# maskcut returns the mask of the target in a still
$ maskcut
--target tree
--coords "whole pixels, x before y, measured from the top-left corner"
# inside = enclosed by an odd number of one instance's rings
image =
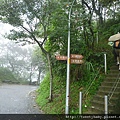
[[[16,0],[12,0],[8,1],[7,0],[3,0],[0,5],[0,11],[1,21],[8,23],[17,28],[11,31],[12,34],[8,35],[9,40],[10,39],[15,40],[18,42],[23,42],[23,45],[27,43],[33,44],[36,42],[39,46],[44,54],[45,54],[48,61],[48,65],[50,74],[50,101],[52,98],[52,78],[53,80],[52,71],[52,65],[58,66],[56,64],[56,63],[54,54],[57,53],[65,55],[67,54],[67,47],[68,17],[68,12],[70,8],[72,1],[72,0],[69,1],[69,3],[62,0],[56,1],[58,0],[28,0],[30,1],[24,0],[20,1]],[[93,1],[87,0],[82,0],[82,4],[81,2],[76,0],[76,1],[73,6],[71,13],[71,53],[79,53],[84,55],[86,60],[89,60],[90,57],[93,53],[96,47],[96,39],[97,33],[102,36],[101,28],[98,26],[103,26],[104,21],[103,19],[104,17],[102,13],[103,13],[103,8],[106,8],[109,12],[112,8],[111,9],[106,3],[106,7],[101,1],[102,0],[91,0]],[[117,10],[118,6],[116,8],[115,16],[119,16],[119,10]],[[110,15],[106,13],[107,14],[107,19],[111,17],[112,11]],[[112,3],[119,3],[119,1],[115,1]],[[114,6],[111,5],[111,7],[115,6],[116,4],[112,5]],[[97,16],[98,18],[95,17]],[[50,61],[53,60],[52,62]]]
[[[50,73],[50,100],[52,100],[52,78],[53,80],[52,74],[52,70],[50,57],[50,53],[44,49],[44,46],[43,46],[47,39],[48,35],[47,30],[48,32],[49,26],[49,22],[53,8],[57,2],[53,0],[52,2],[45,0],[47,1],[41,0],[29,0],[31,1],[25,0],[20,1],[16,0],[12,0],[6,1],[8,0],[4,0],[0,1],[0,11],[1,21],[7,23],[8,23],[17,28],[17,29],[12,30],[10,35],[8,35],[8,38],[12,40],[16,40],[18,42],[25,42],[22,44],[26,44],[26,42],[31,43],[29,44],[34,44],[35,41],[39,46],[44,54],[45,54],[48,61],[48,65]],[[41,38],[43,39],[38,39]]]
[[[18,45],[13,42],[9,42],[5,44],[3,43],[1,43],[0,48],[1,52],[2,50],[0,58],[1,67],[7,67],[16,77],[18,79],[22,78],[23,79],[28,80],[29,77],[27,76],[29,76],[28,73],[29,75],[28,71],[31,71],[31,67],[32,67],[34,66],[31,66],[32,56],[32,49],[30,48],[28,49],[27,47],[27,49],[22,47]]]
[[[39,48],[37,47],[34,50],[32,55],[32,63],[35,69],[35,70],[38,70],[38,78],[37,78],[37,84],[40,84],[41,81],[40,81],[40,76],[42,72],[45,70],[46,67],[45,65],[45,62],[44,62],[45,60],[43,59],[43,57],[42,57],[42,53]],[[43,61],[44,60],[44,61]]]

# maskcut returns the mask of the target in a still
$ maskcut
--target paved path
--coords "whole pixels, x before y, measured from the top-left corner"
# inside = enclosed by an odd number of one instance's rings
[[[37,86],[21,85],[10,85],[4,84],[0,86],[0,114],[41,114],[41,113],[35,102],[33,96],[34,98],[33,94],[32,96],[30,95],[31,91],[33,91],[37,89]]]

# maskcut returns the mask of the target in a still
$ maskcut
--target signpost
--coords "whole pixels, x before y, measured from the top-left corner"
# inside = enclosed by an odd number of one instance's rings
[[[83,64],[85,62],[81,59],[83,59],[83,56],[78,54],[71,54],[70,57],[70,63],[73,64]],[[55,57],[57,58],[55,59],[60,60],[67,60],[67,56],[61,56],[59,55]]]
[[[69,86],[70,82],[69,84],[70,78],[70,67],[69,69],[71,63],[72,64],[82,64],[85,62],[81,59],[83,59],[83,56],[78,54],[68,54],[68,56],[62,56],[60,55],[56,56],[56,59],[59,60],[66,60],[67,62],[67,77],[66,90],[66,105],[65,114],[69,114]]]
[[[71,54],[71,59],[83,59],[83,56],[78,54]]]
[[[71,59],[71,64],[83,64],[85,62],[83,60],[75,59]]]
[[[67,56],[59,56],[61,55],[55,57],[57,58],[55,59],[60,60],[67,60]]]

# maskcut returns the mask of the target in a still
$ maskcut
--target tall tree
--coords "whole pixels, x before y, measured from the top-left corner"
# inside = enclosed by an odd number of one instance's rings
[[[40,82],[40,79],[41,74],[45,69],[46,68],[44,60],[42,56],[43,56],[41,50],[37,47],[36,47],[33,52],[32,57],[32,63],[35,68],[35,70],[37,70],[38,71],[37,84],[40,84],[41,80]]]
[[[50,75],[50,100],[52,100],[52,78],[53,80],[52,74],[52,70],[50,57],[50,53],[44,49],[44,46],[43,46],[47,39],[48,35],[47,30],[48,32],[49,26],[49,21],[53,8],[53,4],[55,6],[54,0],[52,3],[48,0],[21,0],[23,1],[16,0],[12,0],[6,1],[8,0],[4,0],[0,1],[0,11],[1,21],[7,23],[8,23],[17,28],[18,29],[11,30],[11,34],[9,35],[8,36],[9,39],[18,41],[19,42],[23,41],[25,45],[27,41],[28,42],[33,45],[35,41],[39,46],[44,54],[46,55],[48,62],[49,69]],[[39,39],[40,38],[42,39]]]
[[[32,50],[31,48],[27,49],[29,48],[24,48],[18,45],[13,42],[7,42],[9,43],[4,44],[6,43],[1,43],[0,46],[0,50],[2,51],[0,57],[0,64],[2,67],[6,67],[11,71],[13,72],[17,79],[23,78],[22,79],[28,80],[29,76],[30,75],[28,75],[31,68],[31,63],[32,59],[31,54],[32,56]]]

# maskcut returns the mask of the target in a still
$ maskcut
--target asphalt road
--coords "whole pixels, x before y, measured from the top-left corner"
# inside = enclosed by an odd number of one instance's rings
[[[31,92],[37,89],[37,86],[21,85],[14,85],[2,84],[4,85],[0,85],[0,114],[41,114],[41,112],[35,102],[35,101],[34,97],[35,98],[33,94],[31,96]]]

